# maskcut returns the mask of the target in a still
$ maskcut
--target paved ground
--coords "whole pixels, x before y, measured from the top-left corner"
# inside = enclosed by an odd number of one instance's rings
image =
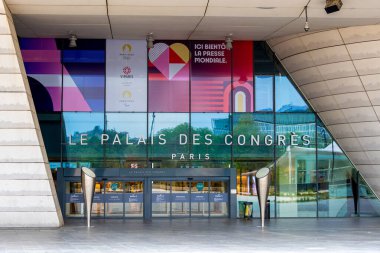
[[[270,220],[265,229],[258,228],[259,220],[244,221],[240,220],[216,219],[172,219],[158,219],[148,223],[138,220],[129,220],[125,221],[115,220],[96,220],[93,227],[88,229],[82,220],[66,221],[66,225],[59,229],[0,229],[0,252],[89,252],[93,253],[126,252],[146,253],[151,252],[189,252],[193,253],[200,252],[248,252],[252,253],[265,252],[380,252],[380,218],[372,218],[328,219],[284,219]]]

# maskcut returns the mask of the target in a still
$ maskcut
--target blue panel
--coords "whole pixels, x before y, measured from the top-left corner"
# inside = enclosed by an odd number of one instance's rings
[[[196,202],[208,202],[209,198],[208,193],[192,193],[191,196],[191,202],[195,203]]]
[[[126,193],[128,194],[124,194],[124,198],[126,203],[143,203],[143,193]]]
[[[63,53],[62,57],[62,61],[65,63],[69,62],[74,63],[72,62],[83,63],[104,63],[105,61],[105,51],[101,50],[64,50]]]
[[[152,196],[152,203],[165,203],[169,202],[169,198],[170,194],[168,193],[162,193],[156,194],[158,193],[153,193]]]
[[[190,194],[186,193],[172,193],[171,197],[171,201],[174,202],[181,202],[179,203],[185,202],[189,202],[189,198]]]
[[[106,203],[122,203],[123,201],[123,194],[117,193],[111,194],[113,193],[108,193],[104,196],[106,196]]]

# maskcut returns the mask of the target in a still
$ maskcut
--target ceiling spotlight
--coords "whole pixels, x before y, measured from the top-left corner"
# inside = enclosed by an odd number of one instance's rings
[[[76,48],[77,46],[76,39],[77,41],[77,36],[73,34],[71,34],[69,39],[70,43],[69,41],[69,47],[72,48]]]
[[[227,50],[231,50],[233,47],[232,42],[233,42],[232,38],[232,34],[229,34],[229,35],[225,37],[225,45]]]
[[[149,48],[149,49],[154,47],[154,40],[153,33],[149,33],[146,37],[147,44],[147,48]]]
[[[309,25],[308,21],[308,17],[307,10],[308,6],[305,6],[304,8],[306,19],[305,25],[304,28],[305,32],[308,32],[310,28]]]
[[[339,11],[341,8],[343,4],[342,0],[326,0],[325,10],[327,14],[328,14]]]

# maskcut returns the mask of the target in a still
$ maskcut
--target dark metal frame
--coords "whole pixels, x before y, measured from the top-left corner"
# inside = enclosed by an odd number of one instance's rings
[[[236,218],[237,214],[236,205],[237,205],[236,186],[236,169],[230,168],[206,168],[201,170],[197,168],[176,168],[152,169],[148,168],[142,169],[129,169],[115,168],[101,169],[95,168],[94,171],[97,176],[96,178],[98,182],[101,181],[108,182],[106,181],[139,182],[143,181],[143,216],[144,220],[152,220],[152,181],[185,181],[189,182],[194,181],[201,180],[209,182],[208,191],[210,194],[210,182],[217,181],[227,181],[228,207],[228,218]],[[80,182],[80,169],[67,169],[65,170],[59,170],[62,191],[61,202],[62,211],[65,218],[69,218],[66,215],[66,182]],[[103,217],[93,217],[96,218],[131,218],[129,217],[125,217],[125,213],[119,217],[106,217],[106,211],[105,209]],[[191,197],[189,203],[189,215],[187,218],[191,217]],[[105,188],[103,188],[101,193],[105,194]],[[209,211],[208,217],[212,217]],[[178,218],[171,215],[170,218]],[[189,194],[191,194],[191,188],[190,186]],[[123,193],[125,190],[123,184]],[[210,211],[210,200],[209,202],[209,209]],[[105,205],[105,197],[103,201]],[[232,194],[232,189],[235,193]]]

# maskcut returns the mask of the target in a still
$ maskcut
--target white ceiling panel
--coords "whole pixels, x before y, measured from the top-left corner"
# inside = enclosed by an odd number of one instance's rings
[[[109,7],[110,6],[116,5],[123,6],[154,6],[159,7],[166,6],[173,7],[178,6],[176,7],[193,6],[200,6],[205,7],[207,4],[207,0],[159,0],[161,1],[155,0],[137,0],[139,1],[133,0],[108,0]]]
[[[308,8],[308,16],[311,17],[321,18],[328,19],[337,19],[348,18],[353,20],[362,19],[379,18],[380,16],[380,8],[358,9],[353,9],[343,8],[338,12],[332,13],[327,15],[324,9],[325,8]],[[301,16],[305,16],[304,14]]]
[[[42,25],[38,31],[34,31],[37,37],[51,37],[64,38],[68,37],[69,33],[71,32],[75,34],[80,38],[111,38],[111,34],[110,32],[109,25]]]
[[[226,33],[223,31],[196,31],[191,37],[192,40],[210,40],[211,37],[214,40],[224,40]],[[235,32],[233,37],[240,38],[237,40],[260,40],[268,33],[266,32],[260,32],[253,30],[249,31],[243,31],[245,32],[237,31]]]
[[[308,33],[312,33],[312,32],[331,29],[336,28],[352,26],[359,25],[366,25],[373,24],[380,21],[380,19],[362,19],[358,20],[346,19],[332,19],[314,18],[310,18],[309,23],[310,29]],[[304,33],[304,29],[305,19],[301,18],[294,21],[288,25],[279,30],[274,33],[272,33],[267,37],[263,39],[266,39],[284,36],[301,33]]]
[[[8,5],[9,8],[12,14],[16,15],[19,14],[44,15],[106,15],[107,11],[106,6],[93,6],[79,5],[81,6],[73,5],[68,6],[58,5]]]
[[[18,36],[28,36],[65,37],[71,31],[77,33],[77,37],[100,38],[109,38],[111,25],[114,38],[144,38],[148,32],[154,32],[157,39],[187,39],[190,33],[192,35],[190,39],[221,39],[229,33],[233,33],[233,39],[249,39],[262,40],[282,36],[286,36],[303,32],[305,17],[303,9],[310,0],[170,0],[47,0],[5,0],[14,17]],[[345,0],[341,11],[327,15],[324,10],[325,0],[311,0],[308,9],[310,28],[309,33],[332,28],[380,23],[380,0]],[[206,16],[203,16],[208,4]],[[107,1],[109,6],[107,15]]]
[[[309,1],[307,0],[270,0],[272,1],[264,0],[210,0],[209,5],[211,7],[233,7],[250,8],[254,7],[265,8],[271,8],[292,7],[298,7],[303,6]]]
[[[93,15],[89,16],[83,15],[73,15],[68,18],[67,15],[33,15],[27,14],[29,15],[18,15],[14,18],[16,19],[16,18],[23,23],[27,24],[31,26],[35,26],[37,27],[42,24],[51,24],[49,25],[56,24],[56,25],[63,24],[99,24],[108,24],[108,20],[106,15]]]
[[[158,40],[162,40],[170,38],[170,39],[175,40],[184,40],[188,37],[189,33],[186,31],[172,31],[162,30],[159,30],[155,31],[155,39]],[[135,30],[121,29],[115,29],[117,30],[113,32],[114,36],[114,39],[127,39],[125,38],[132,39],[145,39],[145,36],[147,32],[143,32]]]
[[[303,9],[303,7],[293,8],[279,8],[267,9],[236,7],[209,7],[207,11],[207,16],[219,16],[224,17],[222,16],[237,17],[277,17],[297,17]]]
[[[269,18],[247,17],[224,17],[210,16],[206,16],[202,21],[202,22],[199,27],[200,28],[206,28],[223,27],[227,26],[256,27],[265,26],[269,29],[278,25],[281,24],[289,22],[294,19],[292,17],[284,18],[275,18],[277,19]]]
[[[88,5],[86,6],[95,5],[106,5],[106,0],[6,0],[7,5],[24,5],[28,6],[35,5],[64,5],[68,6],[77,5]]]
[[[380,8],[380,1],[378,0],[359,0],[361,1],[355,0],[343,0],[343,5],[342,10],[345,9],[367,9]],[[311,0],[311,1],[309,4],[310,7],[323,7],[324,9],[325,4],[325,0]]]
[[[110,18],[113,32],[114,36],[119,36],[122,34],[128,37],[129,34],[130,38],[136,38],[136,33],[138,38],[145,38],[146,34],[152,32],[154,33],[155,38],[160,39],[170,38],[170,34],[185,34],[186,36],[181,39],[186,39],[188,35],[194,28],[201,18],[202,17],[159,17],[155,16],[148,18],[140,16],[111,16]]]
[[[155,16],[203,16],[204,12],[204,7],[166,7],[164,6],[147,8],[143,6],[109,6],[109,16],[116,15],[125,15],[127,16],[131,15],[135,16],[137,15],[148,16],[147,18],[152,15]]]
[[[193,29],[195,25],[200,21],[200,17],[171,17],[153,16],[148,18],[139,16],[111,16],[110,19],[112,27],[118,25],[126,27],[133,27],[136,29],[140,29],[145,27],[155,29],[167,29],[171,30],[178,29],[176,30],[187,29]]]

